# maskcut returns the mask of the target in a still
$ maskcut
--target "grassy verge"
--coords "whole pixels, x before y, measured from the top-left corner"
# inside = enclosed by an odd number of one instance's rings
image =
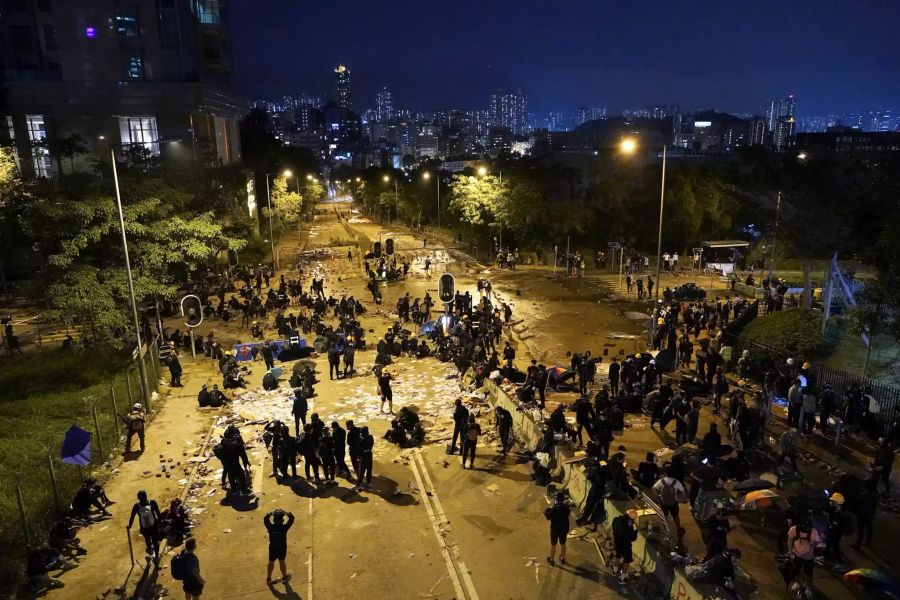
[[[51,459],[56,473],[61,508],[66,508],[82,479],[108,459],[118,444],[117,424],[112,405],[111,389],[115,393],[119,412],[127,412],[129,399],[127,386],[122,371],[130,363],[128,354],[105,351],[85,352],[61,349],[0,360],[0,546],[5,550],[0,555],[0,590],[15,590],[23,575],[23,560],[27,547],[16,498],[16,483],[21,487],[32,545],[42,545],[46,540],[46,532],[57,508],[50,472]],[[105,457],[94,453],[94,469],[85,467],[82,473],[78,467],[61,463],[59,457],[65,431],[74,423],[94,434],[93,450],[98,450],[97,434],[91,409],[95,405]],[[129,376],[133,393],[139,391],[136,375],[133,369]]]

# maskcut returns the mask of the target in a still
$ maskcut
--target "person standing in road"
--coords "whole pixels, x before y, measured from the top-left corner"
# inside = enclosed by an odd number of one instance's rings
[[[393,378],[392,374],[386,371],[382,371],[377,377],[377,380],[381,397],[381,401],[380,412],[383,412],[384,404],[386,402],[388,403],[389,413],[393,415],[392,404],[392,397],[393,399],[391,384]]]
[[[610,390],[613,396],[617,396],[619,389],[620,364],[615,357],[613,357],[610,364],[608,372]]]
[[[354,373],[355,353],[355,348],[353,343],[348,343],[345,347],[343,356],[344,362],[344,378],[350,377]]]
[[[550,507],[546,508],[544,512],[545,518],[550,522],[550,540],[551,546],[549,555],[546,560],[550,566],[555,566],[555,561],[557,544],[561,545],[560,546],[559,564],[566,564],[566,541],[570,526],[570,508],[565,492],[559,491],[556,495],[555,503]]]
[[[475,420],[475,415],[470,414],[465,428],[463,441],[462,458],[461,465],[465,468],[466,457],[469,456],[469,469],[474,468],[474,461],[478,438],[482,433],[480,425]]]
[[[140,451],[142,454],[145,449],[145,427],[146,417],[144,412],[140,403],[135,403],[131,412],[125,418],[127,433],[125,448],[125,454],[131,452],[132,439],[136,434],[139,439]]]
[[[350,472],[345,462],[346,450],[346,440],[347,432],[341,428],[338,421],[332,421],[331,425],[336,471],[338,475],[350,476]]]
[[[308,410],[308,403],[306,397],[301,388],[296,388],[293,390],[294,396],[292,406],[292,412],[295,422],[295,434],[298,438],[300,434],[300,424],[306,425],[306,417]]]
[[[653,486],[652,490],[660,500],[660,505],[665,519],[671,516],[675,525],[677,530],[681,528],[679,512],[679,503],[684,502],[687,498],[687,493],[683,485],[667,471]]]
[[[145,541],[147,554],[148,558],[152,558],[158,565],[159,559],[159,524],[162,517],[159,510],[158,505],[155,500],[148,500],[148,496],[146,491],[142,490],[137,493],[137,501],[133,506],[128,524],[126,528],[130,531],[136,517],[138,518],[139,530]]]
[[[360,449],[358,479],[357,485],[353,488],[356,490],[368,488],[371,483],[372,473],[374,439],[367,426],[363,426],[360,431]],[[365,478],[365,486],[363,483]]]
[[[266,581],[269,586],[275,583],[272,579],[272,574],[276,560],[278,561],[280,570],[282,576],[280,581],[285,582],[289,581],[291,575],[287,573],[285,561],[287,550],[287,533],[295,521],[294,514],[277,509],[265,515],[263,521],[269,536],[269,557]]]
[[[615,564],[613,568],[613,572],[618,574],[619,583],[624,584],[627,580],[629,566],[633,560],[632,543],[637,539],[638,533],[635,523],[637,516],[637,511],[634,509],[629,509],[626,513],[613,518],[612,527],[613,538],[615,553]]]
[[[168,367],[170,372],[170,387],[182,387],[181,377],[183,369],[178,358],[177,352],[173,346],[170,354],[167,360]]]
[[[359,464],[361,437],[361,430],[355,426],[352,420],[346,421],[346,435],[347,447],[354,475],[359,476]]]
[[[464,431],[468,421],[469,413],[468,409],[463,404],[461,398],[457,398],[455,402],[455,407],[453,415],[454,427],[449,453],[455,453],[457,449],[457,438],[459,437],[461,446],[464,445]]]

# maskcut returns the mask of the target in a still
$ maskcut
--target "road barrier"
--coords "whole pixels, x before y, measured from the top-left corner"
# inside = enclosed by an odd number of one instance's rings
[[[680,600],[700,600],[708,596],[710,590],[689,581],[683,569],[675,566],[666,557],[662,548],[651,539],[655,534],[650,530],[640,529],[637,540],[633,542],[632,549],[637,568],[653,576],[661,590],[668,591],[668,597]],[[500,406],[509,411],[512,416],[516,435],[525,448],[533,449],[542,437],[539,426],[528,413],[519,410],[518,403],[496,384],[486,379],[483,384],[492,407]],[[568,492],[572,502],[579,512],[583,510],[590,485],[580,462],[570,462],[573,454],[557,446],[554,450],[556,467],[552,474]],[[626,501],[604,499],[607,516],[607,525],[615,518],[634,506]],[[468,372],[463,379],[472,379]]]

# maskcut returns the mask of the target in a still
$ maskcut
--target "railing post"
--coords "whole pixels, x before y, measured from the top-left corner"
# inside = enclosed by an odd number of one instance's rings
[[[58,482],[56,476],[51,449],[48,446],[48,453],[47,451],[49,471],[54,495],[55,507],[57,511],[61,511],[61,505],[58,487]]]
[[[16,483],[16,489],[17,501],[22,528],[26,541],[27,547],[31,548],[31,537],[27,521],[23,496],[21,489],[21,477],[18,477]]]
[[[105,463],[105,453],[103,452],[103,448],[102,437],[99,425],[96,409],[96,403],[92,405],[91,410],[95,426],[95,430],[97,435],[97,439],[98,449],[102,459],[103,457]]]

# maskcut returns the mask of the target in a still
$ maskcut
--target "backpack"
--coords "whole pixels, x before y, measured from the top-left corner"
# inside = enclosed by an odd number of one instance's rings
[[[661,503],[666,506],[670,506],[678,503],[679,499],[679,495],[675,484],[668,484],[664,478],[660,480],[662,489],[660,495]]]
[[[477,441],[478,437],[478,432],[477,428],[473,427],[468,427],[467,432],[467,439],[470,441]]]
[[[173,579],[178,580],[184,580],[187,575],[186,568],[187,570],[185,551],[183,551],[176,555],[171,559],[170,570]]]
[[[139,505],[138,510],[138,516],[140,528],[145,529],[153,527],[157,523],[150,504],[145,505]]]

